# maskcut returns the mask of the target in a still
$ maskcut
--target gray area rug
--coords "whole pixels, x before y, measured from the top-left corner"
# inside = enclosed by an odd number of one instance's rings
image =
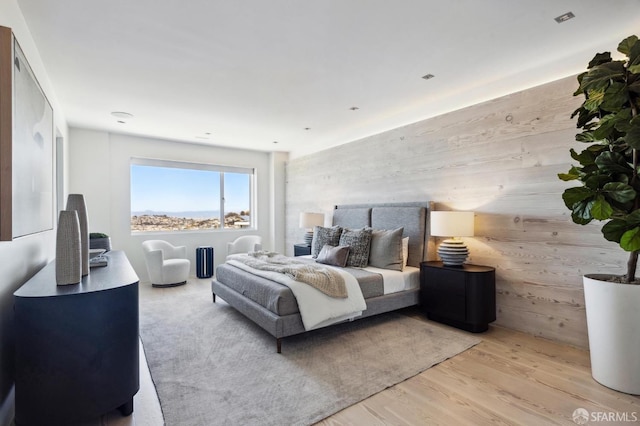
[[[210,287],[205,281],[193,281],[181,288],[150,288],[141,284],[140,299],[140,332],[152,377],[156,387],[167,425],[302,425],[311,424],[419,373],[477,344],[480,340],[475,336],[440,325],[392,313],[342,324],[284,339],[281,354],[276,354],[275,339],[224,302],[212,303]]]

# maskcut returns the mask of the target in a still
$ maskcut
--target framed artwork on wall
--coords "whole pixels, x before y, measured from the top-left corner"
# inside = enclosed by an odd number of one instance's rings
[[[54,222],[53,207],[54,201],[53,170],[54,125],[52,108],[40,86],[20,46],[10,28],[0,27],[0,240],[7,241],[24,236],[53,229]]]

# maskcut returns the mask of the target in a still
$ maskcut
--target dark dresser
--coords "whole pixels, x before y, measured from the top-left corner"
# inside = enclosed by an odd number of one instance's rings
[[[82,278],[81,284],[57,286],[55,278],[55,261],[51,262],[14,293],[15,344],[16,348],[15,375],[15,425],[67,425],[96,418],[117,408],[125,415],[133,412],[133,398],[139,389],[138,278],[123,251],[111,251],[106,254],[109,260],[106,267],[92,268],[89,275]]]

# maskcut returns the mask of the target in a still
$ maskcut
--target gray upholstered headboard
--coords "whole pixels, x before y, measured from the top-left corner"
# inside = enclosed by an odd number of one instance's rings
[[[338,205],[334,208],[332,223],[345,228],[355,229],[368,226],[374,229],[385,229],[389,230],[403,227],[403,237],[409,237],[409,252],[407,264],[411,266],[419,267],[420,262],[428,259],[429,235],[428,219],[433,203],[429,202],[411,202],[406,203],[359,204],[355,205]]]

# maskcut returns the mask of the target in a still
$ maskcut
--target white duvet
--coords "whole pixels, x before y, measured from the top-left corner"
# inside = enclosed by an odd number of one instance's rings
[[[356,278],[339,268],[332,268],[340,273],[344,280],[348,294],[348,298],[335,298],[328,296],[307,284],[296,281],[284,274],[276,272],[259,270],[248,266],[241,262],[228,258],[227,263],[253,274],[279,283],[288,286],[296,298],[305,330],[315,329],[360,316],[367,306]]]

